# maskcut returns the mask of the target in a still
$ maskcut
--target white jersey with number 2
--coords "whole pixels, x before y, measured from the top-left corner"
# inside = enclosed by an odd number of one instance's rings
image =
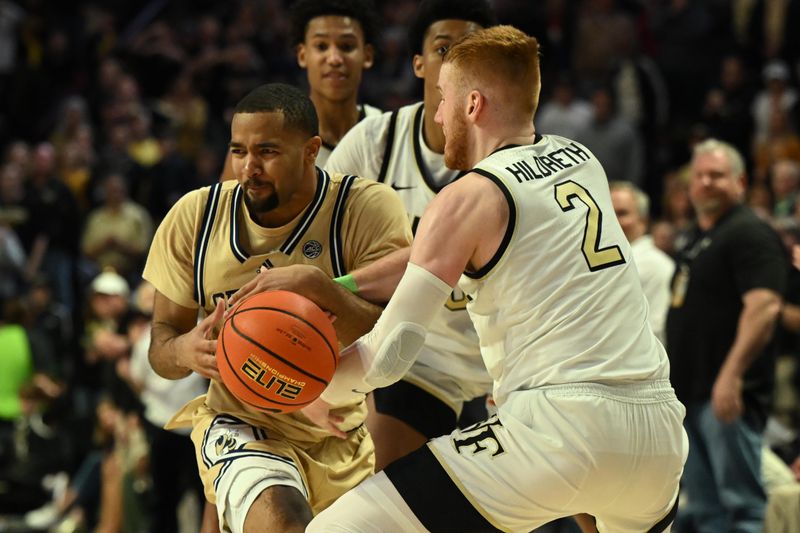
[[[500,405],[511,392],[558,384],[587,382],[602,383],[661,379],[669,377],[669,363],[664,349],[647,324],[647,306],[631,256],[631,249],[615,217],[605,173],[595,156],[585,147],[564,137],[537,136],[534,145],[503,147],[480,162],[473,170],[496,183],[508,200],[510,215],[508,228],[497,255],[479,272],[466,272],[459,283],[472,299],[466,306],[477,330],[483,359],[493,380],[495,401]]]

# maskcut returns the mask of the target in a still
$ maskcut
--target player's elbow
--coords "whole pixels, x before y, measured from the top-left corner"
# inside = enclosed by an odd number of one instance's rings
[[[377,351],[374,359],[369,366],[365,379],[368,384],[374,388],[386,387],[402,379],[415,361],[425,341],[426,329],[418,324],[407,322],[402,322],[395,327],[393,331],[388,334]]]

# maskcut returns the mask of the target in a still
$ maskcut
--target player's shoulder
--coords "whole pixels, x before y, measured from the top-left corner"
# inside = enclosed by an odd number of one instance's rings
[[[383,111],[375,108],[373,113],[366,113],[366,117],[355,125],[348,133],[355,131],[362,134],[373,142],[383,137],[390,127],[393,120],[396,122],[407,117],[412,117],[417,110],[422,106],[422,102],[418,102],[403,106],[395,110]]]
[[[392,188],[385,184],[359,176],[337,172],[328,172],[331,183],[331,188],[340,188],[344,182],[349,189],[348,196],[359,196],[378,197],[386,195],[396,195]]]
[[[329,172],[331,190],[335,191],[337,198],[343,190],[342,187],[347,187],[346,194],[348,208],[364,208],[381,210],[382,209],[391,208],[396,205],[403,206],[397,194],[390,186],[373,180],[353,175]]]
[[[364,139],[372,139],[384,129],[388,126],[391,116],[391,112],[387,111],[385,112],[376,108],[372,108],[375,112],[366,113],[366,116],[352,127],[345,135],[337,146],[337,148],[349,139],[351,143],[355,139],[363,140]]]
[[[224,202],[235,194],[238,184],[235,180],[222,181],[223,182],[197,188],[186,193],[171,207],[171,212],[184,213],[203,213],[209,204],[213,208]]]
[[[366,104],[362,104],[362,109],[365,119],[370,117],[381,116],[384,112],[383,110],[377,107]]]
[[[463,202],[479,205],[487,205],[495,201],[502,200],[507,189],[502,181],[493,174],[477,168],[467,172],[456,180],[446,186],[438,193],[437,198],[441,197],[442,202],[452,202],[457,204]]]

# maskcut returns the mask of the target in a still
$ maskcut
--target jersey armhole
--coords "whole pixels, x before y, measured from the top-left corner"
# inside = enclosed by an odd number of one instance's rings
[[[344,251],[344,241],[342,231],[344,218],[346,211],[346,204],[349,196],[350,190],[356,178],[355,176],[347,175],[343,179],[340,185],[333,211],[330,226],[330,254],[332,265],[333,277],[339,277],[347,274]]]
[[[211,233],[218,209],[220,194],[222,187],[221,182],[210,186],[209,194],[207,199],[200,230],[197,236],[197,242],[195,250],[194,267],[194,299],[202,309],[206,305],[204,282],[204,267]]]
[[[391,157],[395,134],[396,124],[399,110],[396,110],[391,113],[387,135],[386,143],[380,170],[376,181],[383,183],[385,182],[387,172]]]
[[[471,171],[487,178],[495,184],[501,191],[507,202],[509,209],[509,218],[507,227],[502,240],[497,250],[490,260],[481,268],[475,272],[465,271],[463,274],[472,279],[479,279],[485,277],[499,262],[505,253],[513,235],[517,216],[515,203],[512,195],[506,184],[497,176],[486,170],[474,167]]]

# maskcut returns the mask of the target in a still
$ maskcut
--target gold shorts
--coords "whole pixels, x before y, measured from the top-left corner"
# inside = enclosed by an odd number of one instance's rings
[[[194,410],[192,437],[206,498],[217,505],[217,511],[223,531],[241,531],[249,507],[261,492],[270,486],[281,485],[294,487],[306,497],[314,514],[323,510],[340,496],[374,473],[374,446],[365,426],[360,426],[350,431],[346,440],[331,436],[311,443],[288,439],[272,428],[252,425],[233,415],[214,411],[202,403]],[[273,417],[278,425],[281,417]]]

